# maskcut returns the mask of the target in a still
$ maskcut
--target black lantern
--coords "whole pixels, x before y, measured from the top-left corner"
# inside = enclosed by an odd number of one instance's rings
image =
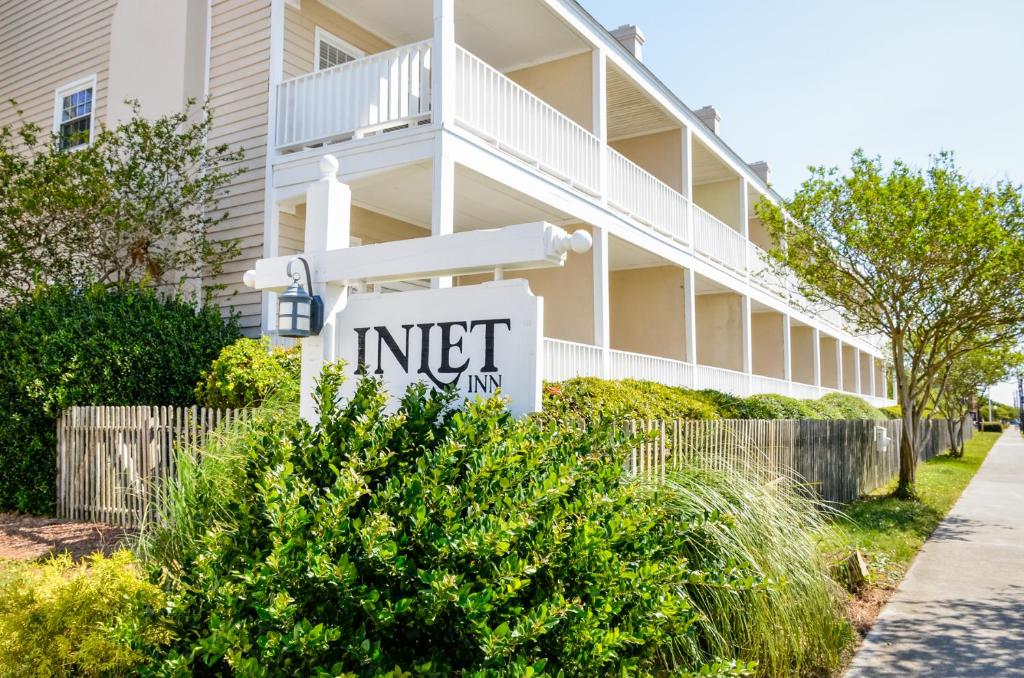
[[[294,270],[296,262],[301,262],[304,267],[308,286],[312,288],[310,273],[308,263],[301,257],[290,261],[286,272],[293,278],[293,282],[284,293],[279,296],[278,317],[278,336],[300,338],[318,335],[322,329],[324,311],[322,298],[311,294],[300,282],[301,274]]]

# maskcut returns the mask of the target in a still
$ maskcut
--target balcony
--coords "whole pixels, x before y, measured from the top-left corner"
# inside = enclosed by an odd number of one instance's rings
[[[590,132],[461,46],[456,44],[453,68],[455,83],[453,109],[455,125],[491,146],[578,192],[583,197],[609,207],[638,229],[655,235],[778,297],[796,301],[796,286],[768,266],[766,254],[740,233],[611,147]],[[275,137],[277,151],[282,154],[411,128],[432,122],[432,41],[425,40],[281,82],[278,89]]]
[[[774,393],[802,399],[816,399],[836,390],[808,384],[664,358],[609,349],[606,368],[603,352],[600,347],[548,338],[543,339],[543,378],[548,381],[561,381],[577,377],[595,377],[615,379],[631,378],[653,381],[670,386],[692,389],[713,389],[743,397],[761,393]],[[846,392],[862,398],[876,407],[891,405],[893,401],[881,396],[861,393]]]

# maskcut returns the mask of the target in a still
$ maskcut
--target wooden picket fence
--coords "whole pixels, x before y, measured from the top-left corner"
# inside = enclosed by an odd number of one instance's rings
[[[69,408],[57,421],[57,517],[132,527],[138,527],[147,515],[148,503],[159,485],[175,475],[175,449],[199,449],[204,445],[209,435],[220,427],[248,417],[249,410],[159,406],[88,406]]]
[[[898,473],[901,422],[794,420],[633,421],[630,428],[642,438],[628,460],[627,473],[659,480],[683,464],[697,459],[714,468],[757,475],[768,480],[786,478],[802,485],[827,502],[847,503],[889,482]],[[143,406],[121,407],[70,407],[57,422],[57,505],[58,517],[136,527],[153,515],[149,502],[160,495],[159,488],[175,475],[175,455],[184,451],[197,454],[213,431],[249,417],[249,411]],[[923,461],[950,447],[945,421],[930,422],[928,441],[919,454]],[[886,452],[878,451],[875,438],[877,425],[885,428],[891,441]],[[965,426],[965,437],[970,437],[971,425]]]

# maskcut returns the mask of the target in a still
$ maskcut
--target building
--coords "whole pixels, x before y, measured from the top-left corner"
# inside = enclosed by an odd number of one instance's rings
[[[642,64],[643,33],[631,25],[608,31],[573,0],[89,0],[27,3],[0,1],[0,97],[17,99],[26,116],[63,134],[68,144],[85,143],[92,130],[125,116],[124,98],[138,99],[146,116],[178,110],[187,98],[210,96],[217,124],[211,142],[243,146],[247,165],[224,204],[232,216],[219,226],[218,237],[239,239],[243,256],[224,271],[222,304],[236,308],[248,333],[274,333],[274,299],[241,286],[241,275],[255,260],[302,249],[305,184],[317,177],[317,162],[327,151],[340,159],[340,178],[353,188],[352,243],[358,245],[542,220],[591,231],[593,254],[571,260],[565,269],[526,273],[533,291],[545,298],[545,376],[553,380],[578,375],[639,378],[745,394],[768,391],[812,398],[832,389],[856,393],[877,404],[889,403],[879,342],[845,332],[835,315],[807,309],[787,279],[773,274],[761,260],[769,239],[754,213],[754,204],[771,193],[766,163],[747,164],[719,137],[720,116],[713,107],[690,110]],[[475,283],[474,279],[408,281],[408,286]],[[2,110],[0,123],[10,122],[11,110]],[[61,57],[41,46],[60,45]]]

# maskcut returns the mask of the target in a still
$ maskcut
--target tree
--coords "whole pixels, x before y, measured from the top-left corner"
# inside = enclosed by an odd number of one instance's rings
[[[0,126],[0,307],[25,299],[39,282],[82,287],[95,283],[150,281],[161,285],[219,272],[223,264],[238,253],[235,241],[210,238],[211,229],[227,216],[218,206],[232,180],[239,174],[243,151],[223,145],[209,146],[206,141],[214,119],[208,106],[197,107],[191,100],[182,112],[151,120],[143,119],[136,102],[132,102],[132,118],[112,129],[102,128],[90,145],[70,151],[62,150],[56,137],[44,137],[35,124],[23,122],[18,129]]]
[[[776,264],[794,272],[800,290],[810,302],[838,310],[852,331],[883,335],[889,340],[903,422],[897,497],[913,498],[918,447],[924,435],[923,413],[936,392],[943,367],[970,352],[1018,336],[1024,315],[1024,277],[1020,276],[1024,253],[1024,212],[1020,187],[1003,182],[990,187],[973,184],[958,170],[951,153],[937,155],[923,172],[898,161],[886,172],[881,161],[856,150],[847,176],[835,168],[811,167],[811,177],[781,207],[762,200],[756,210],[774,240],[771,255]]]
[[[946,419],[951,445],[951,456],[959,458],[964,454],[964,444],[962,430],[958,423],[968,416],[971,401],[989,386],[1006,379],[1024,363],[1024,356],[1013,350],[1013,346],[1008,341],[967,353],[942,367],[940,372],[938,394],[933,411]]]

